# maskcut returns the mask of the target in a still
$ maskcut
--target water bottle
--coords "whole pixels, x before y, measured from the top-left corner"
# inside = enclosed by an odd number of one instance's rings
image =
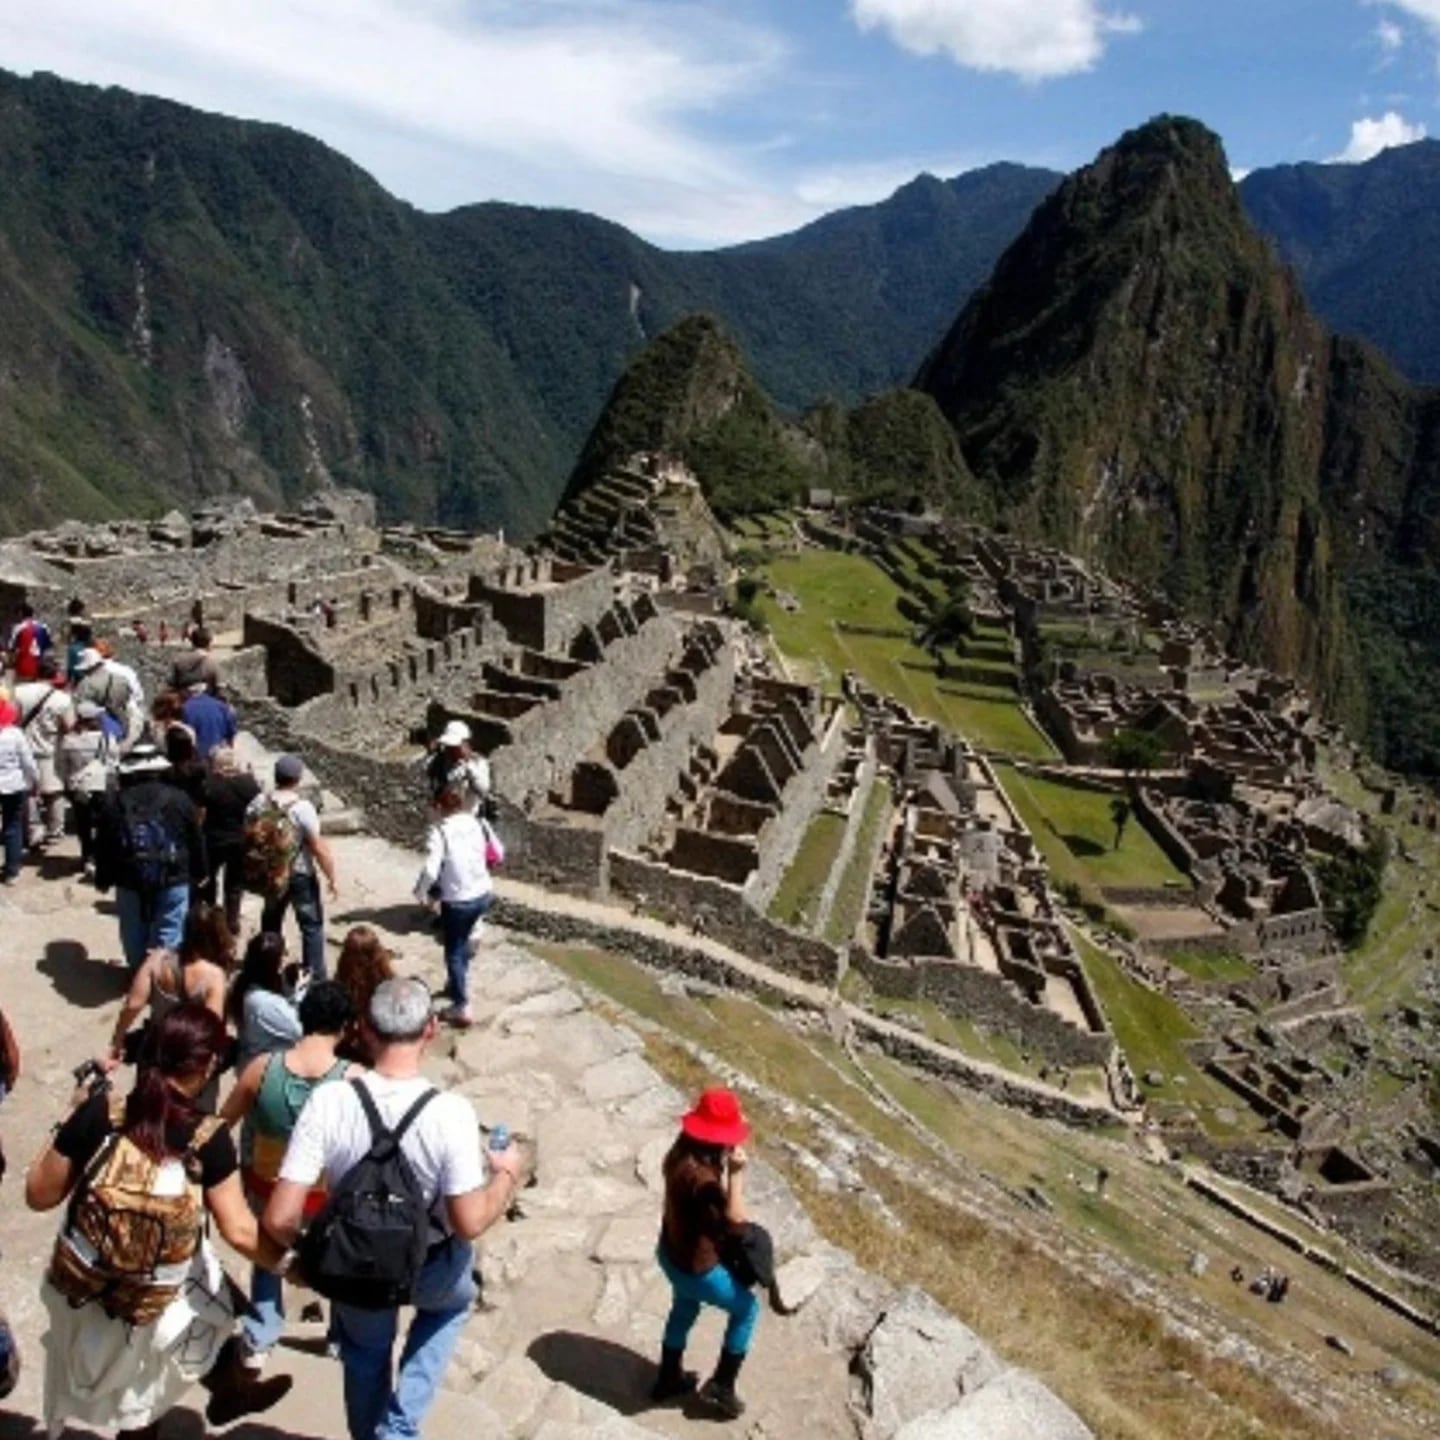
[[[488,1137],[487,1148],[493,1152],[499,1152],[509,1149],[511,1142],[511,1134],[508,1126],[503,1123],[497,1123],[491,1127]]]

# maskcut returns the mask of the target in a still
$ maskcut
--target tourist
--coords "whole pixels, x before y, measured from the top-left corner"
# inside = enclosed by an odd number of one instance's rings
[[[760,1308],[754,1294],[737,1280],[721,1260],[728,1243],[746,1224],[743,1180],[747,1159],[742,1146],[751,1131],[734,1093],[719,1087],[706,1090],[682,1120],[681,1132],[664,1159],[665,1201],[657,1259],[674,1292],[663,1338],[660,1370],[651,1395],[659,1402],[691,1394],[699,1377],[683,1368],[684,1349],[702,1304],[715,1305],[729,1316],[716,1370],[700,1394],[726,1417],[737,1418],[745,1409],[734,1385],[749,1348]]]
[[[10,700],[0,700],[0,832],[3,836],[3,869],[0,878],[7,885],[19,877],[25,848],[27,811],[30,793],[38,783],[38,771],[30,746],[18,724],[19,712]]]
[[[194,731],[186,724],[183,713],[184,697],[178,692],[169,689],[158,692],[152,703],[147,732],[149,740],[163,750],[170,730],[177,727],[185,729],[194,740]]]
[[[76,619],[71,621],[65,659],[65,671],[67,680],[73,688],[79,677],[79,662],[84,653],[94,646],[93,627],[87,619]]]
[[[81,654],[76,664],[77,676],[74,692],[75,701],[87,700],[101,705],[109,718],[108,730],[119,742],[122,750],[126,749],[138,738],[141,722],[140,701],[128,677],[112,665],[98,647],[91,647]]]
[[[352,927],[346,934],[338,957],[335,976],[337,982],[348,992],[355,1017],[339,1051],[343,1057],[369,1064],[371,1057],[364,1017],[369,1014],[370,1001],[379,985],[394,976],[393,955],[372,927],[363,924]]]
[[[260,1230],[240,1184],[237,1155],[228,1129],[198,1112],[196,1098],[215,1074],[227,1042],[223,1022],[206,1006],[183,1004],[153,1028],[130,1097],[114,1104],[105,1086],[96,1087],[57,1128],[26,1176],[26,1201],[32,1210],[53,1210],[78,1192],[88,1203],[70,1204],[41,1293],[50,1323],[45,1342],[44,1421],[54,1435],[68,1422],[119,1432],[120,1440],[154,1440],[163,1417],[197,1380],[212,1392],[205,1416],[213,1427],[273,1406],[290,1390],[289,1376],[260,1381],[241,1364],[239,1342],[231,1335],[234,1308],[224,1271],[206,1235],[207,1214],[231,1249],[264,1267],[281,1264],[284,1250]],[[140,1215],[164,1214],[163,1225],[134,1223]]]
[[[442,795],[451,790],[459,795],[463,809],[473,814],[485,813],[491,802],[491,773],[487,759],[473,753],[471,746],[472,732],[465,722],[451,719],[436,741],[427,763],[427,777],[432,805],[438,808]]]
[[[74,724],[74,708],[61,676],[58,658],[52,651],[40,656],[38,675],[32,680],[16,683],[12,700],[19,712],[19,725],[31,747],[37,770],[35,814],[29,826],[31,843],[40,845],[58,842],[64,835],[64,784],[57,765],[57,753],[62,736]]]
[[[319,1086],[301,1112],[263,1218],[264,1228],[283,1246],[295,1242],[310,1191],[323,1176],[331,1190],[371,1149],[373,1130],[360,1092],[363,1087],[381,1125],[397,1129],[407,1118],[399,1143],[423,1194],[432,1202],[434,1241],[413,1290],[414,1310],[395,1376],[393,1350],[400,1322],[398,1309],[373,1310],[335,1302],[332,1321],[344,1372],[344,1401],[352,1440],[389,1440],[418,1435],[477,1294],[472,1242],[505,1214],[516,1192],[522,1168],[518,1147],[489,1152],[489,1184],[475,1113],[463,1096],[437,1092],[420,1072],[422,1055],[437,1033],[428,990],[418,979],[398,978],[384,982],[374,993],[367,1020],[376,1044],[374,1070],[351,1082]]]
[[[97,815],[95,884],[102,893],[114,886],[121,942],[126,962],[134,971],[152,948],[179,948],[190,903],[191,885],[203,881],[208,871],[203,836],[194,803],[179,789],[165,782],[171,764],[152,744],[138,744],[118,762],[119,790],[104,797]]]
[[[9,665],[17,682],[33,680],[39,676],[41,659],[53,649],[53,642],[47,626],[37,618],[32,604],[25,602],[20,605],[20,618],[12,628],[8,642]]]
[[[257,1054],[238,1071],[238,1081],[226,1098],[221,1114],[227,1125],[242,1121],[240,1152],[242,1179],[248,1201],[257,1215],[262,1214],[273,1190],[292,1130],[311,1093],[321,1083],[356,1073],[354,1067],[337,1055],[337,1047],[355,1017],[349,998],[339,983],[323,980],[308,988],[299,1004],[299,1031],[290,1047]],[[241,1320],[245,1364],[260,1369],[283,1332],[284,1314],[281,1276],[256,1266],[252,1274],[250,1297],[254,1313]],[[315,1186],[305,1198],[303,1213],[307,1223],[318,1213],[326,1197],[323,1186]]]
[[[465,1028],[473,1024],[468,989],[469,947],[472,933],[491,904],[493,884],[486,860],[487,838],[483,822],[463,807],[462,795],[457,789],[447,788],[438,795],[439,819],[428,830],[425,860],[415,884],[415,898],[439,911],[446,973],[445,997],[451,1002],[440,1018]]]
[[[209,772],[199,755],[194,735],[186,725],[171,725],[166,732],[163,748],[166,759],[170,762],[168,781],[186,795],[195,806],[203,824],[204,795]]]
[[[199,757],[202,762],[207,761],[214,750],[221,746],[233,746],[238,730],[236,713],[232,706],[203,684],[193,685],[183,703],[182,718],[193,732]]]
[[[61,737],[57,766],[70,808],[80,848],[82,870],[87,879],[94,876],[94,833],[98,806],[113,784],[118,753],[115,743],[104,731],[100,722],[102,708],[93,702],[83,701],[74,707],[76,723]]]
[[[242,768],[235,751],[229,746],[220,746],[211,752],[209,772],[202,790],[201,802],[209,871],[200,895],[210,903],[219,903],[222,892],[226,917],[232,931],[239,934],[244,890],[243,852],[245,815],[249,805],[261,794],[259,783],[248,769]]]
[[[218,908],[197,904],[187,914],[180,950],[157,949],[150,952],[137,970],[115,1022],[108,1051],[98,1062],[107,1074],[122,1063],[133,1062],[143,1048],[145,1034],[174,1009],[183,1004],[201,1004],[224,1021],[228,980],[234,968],[234,940]],[[203,1095],[205,1111],[213,1113],[218,1095],[218,1080]],[[149,1016],[141,1031],[131,1032],[132,1023],[148,1008]]]
[[[0,1010],[0,1103],[13,1088],[21,1072],[21,1058],[18,1043],[13,1030],[4,1012]],[[0,1307],[0,1401],[10,1394],[18,1382],[20,1367],[19,1347],[4,1310]],[[4,1176],[7,1168],[3,1139],[0,1139],[0,1181]]]
[[[103,639],[96,642],[96,648],[103,657],[110,672],[124,680],[130,691],[130,716],[134,737],[138,738],[144,723],[146,697],[143,684],[136,668],[116,657],[112,643]]]
[[[266,896],[261,923],[261,929],[279,934],[287,909],[293,907],[301,937],[301,963],[310,981],[326,978],[324,915],[317,868],[326,881],[329,898],[334,900],[337,890],[334,856],[322,833],[315,806],[298,792],[305,768],[299,757],[285,753],[275,763],[273,789],[269,796],[259,796],[246,809],[246,847],[250,852],[256,831],[269,821],[270,848],[288,847],[288,857],[284,857],[289,875]]]
[[[294,996],[299,967],[289,962],[283,937],[274,933],[262,932],[253,937],[246,948],[243,964],[229,995],[227,1009],[238,1038],[235,1069],[240,1074],[258,1055],[285,1050],[301,1038],[301,1024]]]
[[[219,683],[218,667],[210,651],[212,640],[211,633],[205,626],[196,624],[189,634],[190,649],[177,655],[171,667],[170,688],[187,695],[196,687],[213,690]]]

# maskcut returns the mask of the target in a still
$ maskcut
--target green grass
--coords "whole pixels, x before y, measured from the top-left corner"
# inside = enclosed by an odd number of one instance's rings
[[[1207,981],[1244,981],[1255,977],[1255,967],[1242,956],[1224,948],[1209,949],[1178,948],[1165,956],[1171,964],[1196,980]]]
[[[1057,882],[1071,881],[1082,886],[1157,888],[1168,885],[1187,886],[1187,881],[1134,816],[1125,827],[1120,847],[1114,848],[1115,827],[1110,812],[1111,794],[1021,774],[1010,765],[997,765],[997,774],[1044,855]]]
[[[1051,758],[1056,754],[1048,739],[1026,718],[1012,683],[981,685],[940,678],[929,655],[904,636],[844,633],[836,625],[911,629],[898,607],[903,591],[869,559],[857,554],[810,550],[803,554],[774,559],[764,568],[764,576],[775,589],[795,594],[801,610],[789,613],[767,595],[758,604],[775,643],[802,675],[835,693],[843,670],[855,671],[873,689],[894,696],[919,716],[937,721],[981,746],[1026,758]],[[994,663],[996,679],[1007,682],[1013,677],[1013,668]],[[992,626],[987,635],[1004,636]]]
[[[855,844],[838,885],[824,929],[824,938],[832,944],[846,944],[854,934],[862,916],[870,888],[875,852],[881,827],[890,812],[891,802],[888,785],[878,779],[870,787]]]
[[[811,823],[774,897],[769,911],[771,918],[785,924],[808,929],[814,922],[820,898],[841,849],[847,826],[845,818],[823,810]]]

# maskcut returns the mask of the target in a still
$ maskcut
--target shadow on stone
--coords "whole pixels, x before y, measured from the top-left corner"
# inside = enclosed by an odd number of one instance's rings
[[[177,1408],[166,1413],[161,1422],[163,1440],[204,1440],[209,1433],[201,1414],[188,1408]],[[239,1423],[226,1431],[227,1440],[328,1440],[324,1434],[316,1435],[309,1431],[291,1431],[281,1429],[260,1420]],[[44,1440],[47,1431],[40,1421],[13,1413],[0,1413],[0,1440]],[[60,1440],[93,1440],[93,1432],[66,1427],[60,1434]]]
[[[128,989],[131,979],[130,971],[126,967],[91,958],[86,947],[77,941],[56,940],[46,943],[44,956],[37,962],[37,970],[48,978],[57,992],[69,1003],[87,1008],[96,1008],[110,1003]]]
[[[329,918],[332,924],[348,926],[367,924],[396,935],[429,934],[437,922],[419,903],[412,902],[382,906],[357,907],[338,912]]]
[[[634,1415],[655,1407],[648,1394],[656,1374],[655,1361],[613,1341],[568,1330],[556,1330],[540,1335],[528,1346],[527,1355],[552,1381],[565,1385],[626,1415]]]

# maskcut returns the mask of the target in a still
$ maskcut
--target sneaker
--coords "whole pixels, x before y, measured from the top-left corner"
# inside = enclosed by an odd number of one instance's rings
[[[452,1004],[441,1011],[437,1018],[443,1023],[456,1028],[465,1029],[470,1028],[474,1023],[472,1014],[468,1006]]]

